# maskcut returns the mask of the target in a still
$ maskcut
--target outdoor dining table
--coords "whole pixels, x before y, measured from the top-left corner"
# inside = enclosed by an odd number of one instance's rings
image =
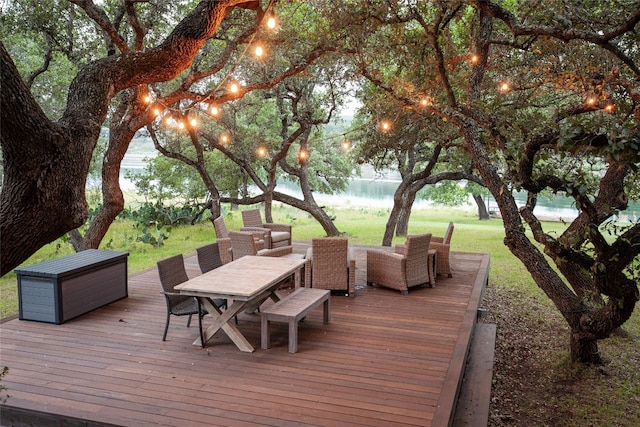
[[[284,280],[293,275],[296,289],[301,286],[302,269],[308,261],[301,257],[288,257],[245,256],[187,281],[175,287],[182,294],[197,297],[208,312],[213,318],[213,322],[203,334],[205,343],[211,339],[221,328],[242,352],[253,352],[254,348],[242,334],[232,320],[237,314],[248,308],[256,308],[269,297],[277,302],[279,299],[275,292]],[[229,302],[227,309],[222,311],[211,301],[217,298],[225,299]],[[193,344],[200,346],[201,342],[199,337]]]

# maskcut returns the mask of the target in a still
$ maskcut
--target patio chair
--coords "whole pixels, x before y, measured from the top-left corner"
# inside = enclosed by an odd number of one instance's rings
[[[196,249],[197,258],[200,269],[203,274],[207,272],[217,268],[223,265],[219,249],[219,243],[211,243]]]
[[[390,252],[379,250],[367,250],[367,285],[376,284],[398,290],[403,294],[408,294],[408,289],[413,286],[429,284],[428,256],[431,234],[408,235],[405,245],[397,247],[395,252]]]
[[[264,233],[265,247],[269,249],[284,246],[290,246],[292,243],[292,226],[288,224],[264,223],[262,221],[261,214],[259,209],[254,209],[250,210],[242,210],[243,226],[240,231],[260,231]]]
[[[446,231],[444,237],[433,236],[430,245],[430,249],[435,249],[437,254],[436,261],[436,274],[441,274],[449,276],[447,277],[452,277],[452,271],[450,265],[450,245],[452,234],[454,230],[454,226],[453,222],[450,222]]]
[[[219,246],[220,257],[224,265],[225,264],[231,262],[233,258],[229,233],[223,218],[218,216],[213,222],[217,238],[216,240]],[[253,233],[257,249],[259,250],[264,248],[264,231],[254,231]]]
[[[293,253],[291,245],[270,249],[259,249],[253,234],[247,231],[235,231],[231,230],[229,233],[233,257],[234,260],[238,259],[244,256],[251,255],[277,257]]]
[[[348,239],[343,237],[327,237],[325,238],[313,238],[311,247],[307,250],[305,258],[311,261],[311,268],[305,271],[305,285],[314,288],[331,290],[334,293],[338,293],[348,296],[355,297],[355,276],[356,272],[355,257],[348,245]]]
[[[211,243],[196,249],[197,258],[200,269],[203,274],[207,272],[215,269],[223,265],[220,254],[218,243]],[[228,304],[227,300],[223,299],[214,299],[213,301],[218,307],[226,309]],[[235,320],[236,325],[238,320],[236,315]]]
[[[201,341],[204,345],[202,326],[202,318],[207,312],[201,306],[197,298],[190,296],[182,295],[174,289],[175,286],[181,284],[189,279],[184,266],[184,261],[182,253],[159,261],[158,260],[157,265],[159,276],[167,306],[167,311],[166,322],[162,341],[166,340],[171,315],[178,316],[183,316],[188,315],[187,328],[191,323],[192,315],[198,315],[199,331]]]

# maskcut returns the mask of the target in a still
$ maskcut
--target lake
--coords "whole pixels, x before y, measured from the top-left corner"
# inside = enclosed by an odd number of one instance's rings
[[[374,174],[372,170],[364,168],[362,178],[351,180],[346,191],[338,195],[332,195],[313,193],[319,205],[391,208],[393,203],[393,195],[399,183],[399,177],[396,172],[391,172],[381,177]],[[568,198],[556,197],[552,199],[541,198],[534,212],[540,219],[556,221],[560,220],[571,221],[577,216],[578,212]],[[141,173],[146,165],[144,158],[149,154],[128,153],[122,163],[120,182],[122,189],[126,191],[131,191],[135,189],[132,183],[124,177],[126,171]],[[619,219],[624,222],[637,222],[640,214],[640,200],[630,204],[628,209],[619,214]],[[289,195],[301,197],[301,193],[292,183],[284,182],[278,184],[278,190]],[[432,202],[425,200],[417,200],[413,207],[417,209],[427,209],[434,206]],[[456,207],[459,209],[475,213],[478,212],[475,203],[470,197],[468,205]],[[497,206],[494,199],[483,195],[489,211],[497,211]],[[519,206],[525,205],[526,194],[514,194]]]

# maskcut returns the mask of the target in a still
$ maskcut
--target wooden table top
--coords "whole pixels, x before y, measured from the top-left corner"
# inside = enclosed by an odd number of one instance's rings
[[[245,256],[187,281],[174,288],[186,294],[240,300],[250,300],[289,276],[302,267],[306,261],[302,258],[284,257],[250,256]]]

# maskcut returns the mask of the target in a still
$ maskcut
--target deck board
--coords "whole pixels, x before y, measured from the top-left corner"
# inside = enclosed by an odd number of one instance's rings
[[[186,318],[172,317],[166,343],[161,341],[166,309],[155,268],[129,277],[129,297],[60,325],[10,319],[0,325],[0,363],[10,368],[2,382],[10,396],[2,410],[2,425],[19,424],[18,412],[10,409],[45,412],[62,418],[88,420],[94,425],[107,424],[129,426],[161,425],[280,426],[447,426],[451,421],[477,311],[489,268],[488,254],[452,253],[453,278],[438,276],[436,288],[413,288],[407,297],[391,289],[365,286],[366,247],[354,247],[357,258],[357,297],[331,296],[331,324],[322,324],[322,308],[312,311],[299,326],[298,353],[289,354],[287,324],[271,324],[271,350],[260,349],[260,316],[241,313],[238,327],[257,350],[252,353],[241,353],[224,333],[217,334],[205,349],[191,345],[198,332],[196,321],[186,329]],[[199,273],[195,255],[185,257],[190,277]],[[296,242],[294,251],[303,254],[309,242]]]

